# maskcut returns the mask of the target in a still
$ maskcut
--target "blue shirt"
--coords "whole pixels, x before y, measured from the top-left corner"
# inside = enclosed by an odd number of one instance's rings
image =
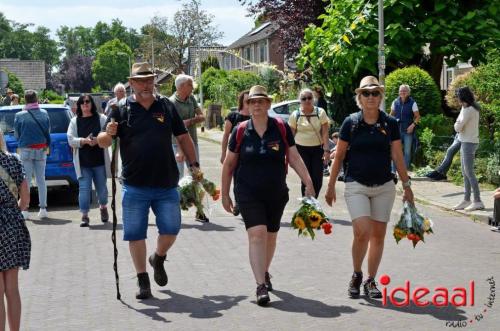
[[[18,148],[26,148],[31,145],[47,143],[46,135],[50,135],[50,121],[49,116],[46,110],[38,108],[29,110],[40,124],[42,128],[41,128],[26,109],[16,113],[14,120],[14,132],[15,136],[18,141]]]

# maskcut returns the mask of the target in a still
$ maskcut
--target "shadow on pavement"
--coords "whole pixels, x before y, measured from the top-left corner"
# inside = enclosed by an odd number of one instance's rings
[[[357,310],[349,306],[330,306],[322,302],[315,300],[298,297],[286,292],[274,290],[270,294],[277,296],[281,301],[273,301],[273,297],[268,307],[288,312],[301,313],[305,313],[309,316],[323,318],[334,318],[339,317],[343,314],[351,314],[357,312]]]
[[[209,222],[210,223],[189,224],[181,224],[181,229],[196,229],[202,231],[219,231],[221,232],[234,231],[235,227],[230,226],[228,227]]]
[[[47,219],[35,220],[31,220],[27,221],[37,225],[64,225],[72,222],[71,220],[61,219],[49,218],[45,218]]]
[[[112,224],[112,222],[102,223],[102,222],[99,224],[93,224],[95,225],[90,224],[89,227],[90,230],[106,230],[111,231],[113,227]],[[123,229],[123,225],[121,224],[117,224],[116,229],[117,230],[121,230]]]
[[[351,221],[335,219],[332,219],[332,223],[335,225],[350,226],[350,227],[352,226],[352,222]]]
[[[150,317],[154,320],[169,322],[159,314],[163,313],[168,313],[189,314],[189,317],[202,319],[209,318],[217,318],[223,316],[222,312],[230,309],[248,297],[246,296],[231,296],[225,295],[205,296],[198,298],[188,296],[176,293],[170,290],[159,291],[166,294],[171,298],[163,299],[154,298],[141,301],[141,303],[152,308],[141,309],[137,309],[122,301],[127,307]]]
[[[383,306],[381,300],[377,300],[365,298],[366,303],[361,302],[360,304],[371,307],[386,309],[416,315],[430,315],[437,319],[445,321],[458,321],[467,320],[466,312],[451,305],[444,307],[437,307],[433,305],[429,305],[424,307],[415,306],[412,301],[408,306],[402,307],[398,307],[391,304],[389,300],[387,306]],[[405,300],[397,298],[398,303],[401,303]]]
[[[462,195],[464,194],[462,190],[461,192],[451,193],[445,194],[441,196],[443,197],[450,197]]]

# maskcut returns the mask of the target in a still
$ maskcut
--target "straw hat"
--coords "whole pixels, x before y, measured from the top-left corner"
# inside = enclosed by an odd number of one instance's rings
[[[272,101],[272,98],[268,96],[266,88],[260,85],[254,85],[256,86],[252,86],[249,92],[248,100],[261,98],[266,99],[270,101]]]
[[[153,72],[152,68],[150,64],[146,62],[143,62],[139,63],[135,63],[132,65],[131,76],[127,78],[132,79],[136,79],[154,77],[156,76]]]
[[[355,90],[356,94],[358,94],[366,90],[372,90],[376,89],[379,90],[382,94],[384,91],[384,86],[379,84],[379,82],[377,78],[373,76],[365,76],[361,81],[359,86],[360,87]]]

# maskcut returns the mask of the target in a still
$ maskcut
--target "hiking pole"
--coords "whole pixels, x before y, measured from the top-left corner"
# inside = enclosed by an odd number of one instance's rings
[[[116,166],[117,142],[117,138],[113,138],[112,147],[112,158],[111,162],[112,182],[112,200],[111,205],[113,217],[113,222],[111,240],[112,238],[114,253],[114,262],[113,267],[115,275],[116,288],[117,294],[117,300],[121,300],[121,296],[119,288],[119,278],[117,262],[118,252],[116,244],[116,229],[117,225],[116,206],[116,178],[115,174]],[[112,117],[111,121],[113,124],[116,120]]]

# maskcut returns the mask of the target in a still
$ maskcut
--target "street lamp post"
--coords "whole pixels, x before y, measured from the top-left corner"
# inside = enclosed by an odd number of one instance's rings
[[[378,57],[379,79],[379,83],[384,86],[385,76],[385,58],[384,49],[385,51],[384,42],[384,19],[383,4],[383,0],[378,0],[378,26],[379,34]],[[385,103],[383,100],[381,107],[385,110]]]

